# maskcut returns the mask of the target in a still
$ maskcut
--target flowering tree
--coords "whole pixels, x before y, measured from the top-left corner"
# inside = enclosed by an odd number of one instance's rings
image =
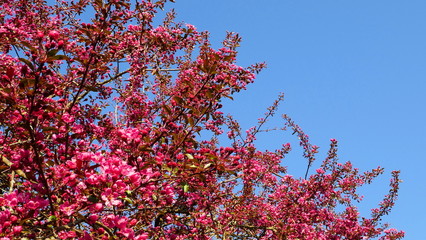
[[[337,141],[333,139],[327,156],[316,173],[302,178],[289,177],[281,161],[290,150],[289,143],[274,151],[259,151],[253,141],[267,118],[275,113],[280,97],[256,126],[243,133],[236,121],[220,112],[222,100],[246,88],[263,65],[259,64],[244,68],[235,64],[240,37],[230,32],[218,51],[210,46],[207,32],[197,32],[193,26],[173,22],[174,12],[169,12],[160,26],[154,26],[153,18],[166,1],[141,0],[132,5],[127,0],[88,0],[62,1],[49,5],[43,0],[2,0],[0,7],[0,177],[0,239],[293,239],[400,239],[404,234],[381,223],[381,217],[389,212],[395,201],[398,189],[398,172],[394,172],[389,193],[369,217],[360,217],[355,204],[362,199],[355,190],[383,172],[382,167],[362,174],[349,163],[337,163]],[[310,144],[306,135],[289,117],[284,116],[286,123],[298,136],[309,166],[314,161],[317,147]],[[219,140],[222,135],[230,139],[227,146],[220,146]]]

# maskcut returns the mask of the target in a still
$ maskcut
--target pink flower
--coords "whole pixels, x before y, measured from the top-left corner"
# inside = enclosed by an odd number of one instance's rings
[[[125,229],[122,229],[118,232],[121,233],[123,235],[128,239],[133,239],[134,237],[134,231],[132,229],[128,228],[123,228]]]
[[[76,206],[75,204],[71,204],[67,202],[66,202],[60,206],[60,208],[61,212],[62,212],[67,216],[68,216],[72,215],[75,211]]]
[[[89,216],[88,219],[90,223],[93,223],[97,221],[99,217],[97,216],[99,215],[93,214]]]
[[[51,39],[56,40],[58,39],[60,35],[58,31],[54,30],[53,30],[48,33],[50,34],[48,34]]]
[[[95,211],[101,211],[103,208],[103,204],[101,203],[98,203],[94,204],[94,207]]]
[[[137,235],[135,238],[135,240],[144,240],[148,239],[149,235],[148,237],[148,233],[142,233],[144,234]]]
[[[17,110],[16,109],[10,117],[10,122],[11,124],[15,124],[21,121],[22,119],[22,117],[19,111]]]
[[[62,239],[66,239],[73,238],[77,237],[77,235],[75,231],[71,231],[65,232],[67,231],[62,231],[58,233],[59,238]]]
[[[23,227],[21,226],[14,226],[13,228],[13,232],[14,234],[18,234],[22,231]]]
[[[32,200],[30,201],[26,204],[27,209],[28,208],[34,210],[38,208],[39,207],[39,203]]]
[[[37,34],[38,39],[39,38],[43,38],[44,37],[44,33],[42,31],[38,31]]]
[[[62,116],[62,120],[67,123],[71,123],[74,122],[74,117],[73,117],[69,114],[68,113],[64,113]]]
[[[128,219],[124,217],[120,218],[117,222],[117,224],[116,224],[118,228],[122,229],[126,227],[127,225]]]
[[[117,199],[117,194],[114,192],[113,192],[111,188],[107,188],[101,195],[102,200],[105,201],[105,205],[108,207],[121,205],[122,204],[121,200]]]

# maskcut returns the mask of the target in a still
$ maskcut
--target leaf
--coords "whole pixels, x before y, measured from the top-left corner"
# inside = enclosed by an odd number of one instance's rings
[[[217,159],[217,156],[213,154],[209,153],[205,153],[204,155],[210,159]]]
[[[128,197],[124,197],[126,198],[122,198],[123,200],[130,204],[134,204],[133,200]]]
[[[224,57],[224,61],[231,62],[232,59],[235,58],[235,54],[232,54]]]
[[[220,55],[216,53],[213,53],[213,58],[217,61],[221,60],[220,59]]]
[[[32,63],[28,60],[24,58],[18,58],[18,59],[26,64],[30,69],[34,71],[34,67]]]
[[[49,58],[50,58],[56,55],[56,53],[60,50],[56,49],[53,49],[47,52],[48,59]]]
[[[185,155],[189,160],[193,160],[194,158],[191,154],[187,153]]]
[[[153,149],[143,145],[139,146],[138,150],[145,152],[154,152],[154,150]]]
[[[12,92],[12,89],[10,88],[0,88],[0,92],[4,92],[4,93],[8,94]]]
[[[126,190],[125,192],[127,197],[131,197],[132,195],[132,191],[130,190]]]
[[[169,114],[171,115],[172,113],[171,108],[169,106],[165,105],[163,105],[164,110]]]
[[[47,220],[48,220],[48,222],[56,221],[57,219],[57,217],[53,215],[52,215],[50,216],[49,216]]]
[[[56,108],[50,105],[46,106],[45,109],[49,112],[56,112],[60,111]]]
[[[51,160],[48,160],[46,163],[46,165],[50,167],[56,164],[55,163],[55,162]]]
[[[188,122],[192,128],[195,124],[194,121],[194,118],[192,117],[188,117]]]
[[[30,44],[31,43],[26,42],[21,42],[22,45],[33,51],[37,50]]]
[[[232,100],[234,100],[234,98],[228,95],[225,95],[223,96]]]
[[[204,66],[202,65],[198,65],[197,68],[203,72],[207,72]]]
[[[85,89],[93,92],[99,92],[99,88],[95,86],[85,86]]]
[[[188,192],[189,188],[189,187],[188,183],[184,183],[183,188],[184,193]]]
[[[95,203],[98,202],[98,198],[94,195],[90,195],[87,199],[91,202]]]
[[[120,6],[123,6],[127,8],[131,5],[130,4],[125,2],[119,1],[117,1],[116,4]]]
[[[210,89],[209,88],[206,92],[206,95],[209,99],[213,98],[212,90]]]
[[[35,85],[35,79],[33,78],[23,78],[20,80],[20,84],[19,85],[21,88],[32,87]]]
[[[64,55],[54,55],[56,56],[52,56],[52,57],[48,59],[55,60],[69,60],[70,58],[68,56]]]
[[[95,4],[101,8],[103,7],[103,1],[101,0],[95,0]]]
[[[174,96],[172,99],[178,103],[181,104],[183,103],[183,99],[177,96]]]
[[[58,129],[55,127],[47,126],[49,127],[44,127],[41,129],[45,132],[49,132],[53,131],[54,132],[58,132]]]

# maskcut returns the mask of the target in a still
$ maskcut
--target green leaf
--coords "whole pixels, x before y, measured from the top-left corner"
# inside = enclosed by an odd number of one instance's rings
[[[57,217],[53,215],[52,215],[50,216],[49,216],[47,220],[48,220],[48,222],[56,221],[57,219]]]
[[[184,193],[188,192],[189,188],[189,187],[188,183],[184,183],[183,188]]]
[[[94,195],[90,195],[87,199],[91,202],[95,203],[98,202],[98,198]]]
[[[193,160],[194,158],[191,154],[187,153],[185,155],[189,160]]]
[[[123,198],[123,200],[130,204],[133,204],[134,203],[133,200],[127,197]]]

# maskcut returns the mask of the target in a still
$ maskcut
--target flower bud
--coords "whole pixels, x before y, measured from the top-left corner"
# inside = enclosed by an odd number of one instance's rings
[[[58,39],[60,35],[58,31],[54,30],[53,30],[49,32],[49,37],[54,40],[57,40]]]
[[[44,33],[42,31],[38,31],[36,35],[38,38],[43,38],[44,37]]]

